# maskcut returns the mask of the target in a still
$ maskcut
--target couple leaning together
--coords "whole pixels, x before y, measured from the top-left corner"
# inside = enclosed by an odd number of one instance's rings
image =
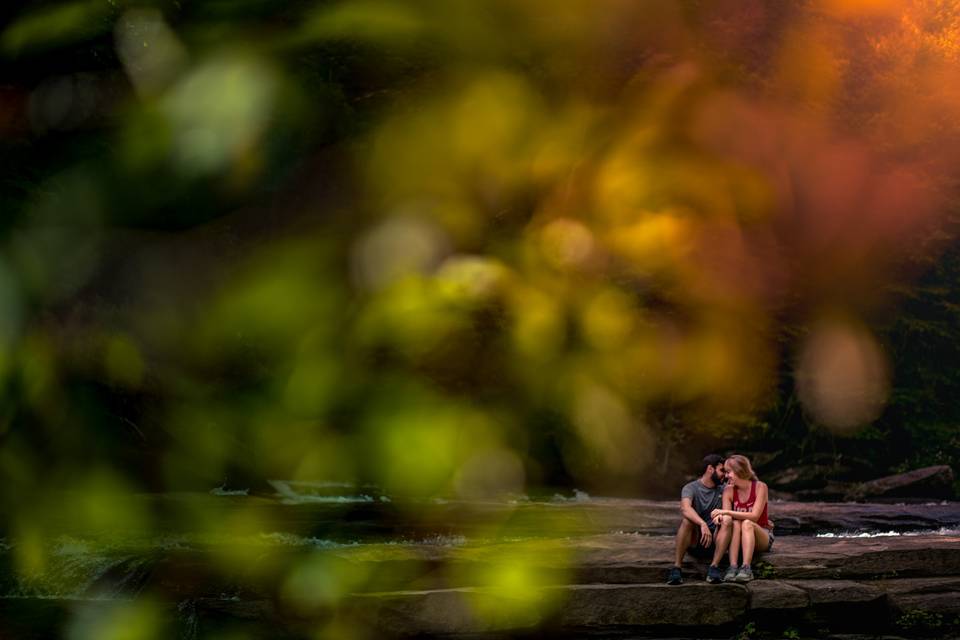
[[[700,477],[684,486],[681,493],[681,510],[683,518],[676,536],[675,564],[669,571],[667,583],[673,585],[682,583],[681,562],[688,551],[696,556],[712,558],[706,580],[711,583],[730,582],[747,582],[753,579],[751,562],[755,553],[770,550],[774,542],[773,523],[767,518],[768,489],[766,484],[758,480],[747,458],[738,454],[725,458],[712,453],[703,459]],[[729,556],[729,567],[724,574],[718,566],[726,552]]]

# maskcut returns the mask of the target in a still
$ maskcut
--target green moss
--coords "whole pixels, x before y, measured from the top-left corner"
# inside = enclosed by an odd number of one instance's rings
[[[942,627],[944,623],[942,614],[927,611],[914,609],[908,611],[897,620],[896,624],[903,629],[936,629]]]
[[[776,577],[776,570],[770,563],[763,561],[756,563],[753,568],[755,576],[762,579],[772,579]]]

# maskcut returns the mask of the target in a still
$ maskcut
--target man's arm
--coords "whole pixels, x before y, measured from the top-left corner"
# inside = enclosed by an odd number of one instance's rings
[[[715,525],[720,525],[723,514],[728,511],[732,510],[733,487],[729,485],[724,490],[722,494],[722,506],[718,509],[714,509],[711,513],[711,517]]]
[[[712,539],[712,534],[707,524],[692,507],[692,499],[688,497],[682,497],[680,509],[682,516],[700,528],[700,544],[705,547],[709,546]]]

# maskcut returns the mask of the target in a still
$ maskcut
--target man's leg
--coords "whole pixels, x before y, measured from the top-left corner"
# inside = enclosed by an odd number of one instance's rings
[[[715,536],[715,549],[712,561],[712,566],[718,566],[723,556],[728,550],[733,532],[733,519],[729,516],[723,516],[719,529]]]
[[[674,567],[668,572],[667,581],[667,585],[678,585],[683,583],[681,568],[683,558],[691,544],[691,539],[695,532],[695,528],[692,522],[683,517],[677,533],[675,544],[676,546]]]
[[[694,531],[694,527],[692,522],[686,518],[683,518],[676,536],[676,540],[675,561],[674,566],[680,567],[684,557],[691,543],[691,537]]]

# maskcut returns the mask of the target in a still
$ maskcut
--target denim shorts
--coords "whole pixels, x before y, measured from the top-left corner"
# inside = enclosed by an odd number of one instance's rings
[[[700,545],[700,532],[698,528],[692,536],[692,543],[688,548],[688,552],[695,557],[702,558],[711,558],[715,550],[715,545],[717,530],[716,526],[709,522],[707,523],[711,533],[711,544],[707,547]]]

